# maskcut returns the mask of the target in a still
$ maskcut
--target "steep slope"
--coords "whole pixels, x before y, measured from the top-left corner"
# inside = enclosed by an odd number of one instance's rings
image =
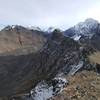
[[[30,52],[30,53],[38,51],[43,45],[45,43],[46,39],[43,35],[43,32],[42,31],[30,30],[27,28],[21,26],[17,26],[17,25],[15,26],[8,26],[1,30],[0,33],[0,54],[4,53],[2,54],[6,55],[7,54],[12,54],[14,52],[15,54],[19,54],[23,53],[21,54],[26,54]]]
[[[21,56],[22,55],[14,56],[0,56],[0,81],[1,79],[0,86],[0,97],[5,96],[11,97],[13,95],[27,93],[32,89],[32,85],[34,87],[39,81],[44,80],[49,80],[53,78],[54,76],[62,71],[64,71],[69,72],[71,69],[70,65],[76,64],[80,61],[79,50],[79,46],[77,42],[76,42],[72,39],[66,37],[60,32],[56,30],[55,30],[52,35],[52,36],[47,42],[43,48],[38,52],[34,54],[30,54]]]
[[[100,47],[96,44],[100,41],[99,36],[100,33],[98,25],[99,26],[98,22],[91,19],[89,19],[85,21],[86,25],[82,25],[85,23],[81,23],[78,27],[79,28],[72,28],[70,29],[65,32],[66,36],[64,36],[62,32],[59,30],[55,29],[50,35],[51,36],[46,37],[43,35],[44,33],[40,31],[27,29],[21,26],[9,26],[3,29],[0,33],[1,34],[0,41],[0,69],[0,81],[1,79],[0,86],[0,97],[5,98],[8,100],[12,97],[16,97],[18,95],[26,94],[30,92],[31,89],[35,87],[38,83],[44,80],[48,82],[49,82],[57,75],[63,73],[69,76],[71,76],[75,75],[75,73],[80,71],[84,69],[89,70],[94,69],[94,65],[93,65],[89,62],[88,55],[93,53],[95,51],[100,49]],[[76,40],[75,36],[79,36]],[[93,22],[91,26],[91,24],[92,20]],[[74,37],[75,40],[73,40]]]

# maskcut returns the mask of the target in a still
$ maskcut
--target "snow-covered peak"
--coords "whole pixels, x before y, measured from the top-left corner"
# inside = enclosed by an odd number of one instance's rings
[[[1,24],[0,24],[0,31],[6,26]]]
[[[16,26],[17,25],[12,25],[11,27],[13,30]]]
[[[41,28],[33,26],[29,26],[31,27],[26,27],[30,30],[34,30],[41,31]]]
[[[91,39],[94,35],[95,34],[100,31],[100,23],[97,21],[91,18],[86,19],[84,22],[81,22],[77,24],[73,27],[72,27],[67,30],[66,30],[64,34],[71,37],[72,38],[77,41],[82,37],[88,38]]]
[[[72,28],[74,31],[75,37],[74,35],[75,39],[77,38],[75,36],[83,36],[81,35],[86,36],[88,36],[90,38],[94,35],[98,27],[99,23],[99,22],[91,18],[87,19],[83,22],[81,22],[76,25]]]
[[[46,32],[51,33],[56,29],[53,27],[49,27],[46,31]]]
[[[9,24],[8,26],[7,26],[2,30],[10,30],[12,28]]]
[[[3,27],[2,30],[6,30],[7,31],[8,30],[17,29],[21,29],[34,30],[40,31],[42,30],[38,27],[34,27],[34,26],[29,27],[18,25],[10,25]]]
[[[90,24],[97,24],[98,22],[98,21],[91,18],[89,18],[85,20],[85,23]]]
[[[77,41],[82,37],[79,35],[74,35],[73,38],[76,42]]]
[[[37,85],[34,89],[31,90],[31,94],[32,100],[47,100],[55,95],[59,93],[63,90],[64,86],[68,84],[68,81],[63,77],[56,77],[52,80],[52,84],[49,84],[49,85],[45,82],[47,81],[42,81],[39,83]]]
[[[87,18],[83,24],[84,25],[86,25],[83,27],[87,27],[89,29],[93,28],[97,28],[99,22],[91,18],[88,19]]]
[[[10,30],[15,28],[19,25],[9,25],[5,27],[4,26],[3,30]]]
[[[81,22],[74,26],[75,31],[77,31],[82,34],[83,33],[84,33],[91,30],[93,27],[93,29],[97,28],[98,24],[98,21],[95,20],[90,18],[91,19],[86,19],[85,22]]]

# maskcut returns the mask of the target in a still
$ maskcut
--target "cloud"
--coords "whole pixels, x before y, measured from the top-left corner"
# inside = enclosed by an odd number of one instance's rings
[[[85,20],[88,16],[89,17],[95,18],[100,21],[100,17],[99,14],[100,9],[99,4],[100,6],[100,1],[98,0],[0,0],[0,19],[1,23],[0,24],[13,24],[30,25],[44,27],[54,26],[56,27],[67,28],[77,23],[77,22]]]

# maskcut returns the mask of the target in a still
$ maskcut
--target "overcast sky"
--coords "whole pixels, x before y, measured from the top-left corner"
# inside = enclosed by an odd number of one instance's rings
[[[77,23],[81,21],[83,21],[87,18],[93,18],[99,21],[100,21],[100,0],[0,0],[0,22],[1,26],[3,23],[4,25],[11,24],[9,25],[16,24],[29,26],[38,26],[43,28],[47,27],[52,26],[60,28],[65,29],[76,24]]]

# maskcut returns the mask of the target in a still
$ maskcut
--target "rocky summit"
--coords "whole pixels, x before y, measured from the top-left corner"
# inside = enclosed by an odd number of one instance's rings
[[[0,100],[99,100],[99,92],[100,78],[99,80],[100,74],[100,59],[99,61],[100,55],[100,45],[98,44],[100,41],[100,26],[99,22],[93,19],[88,19],[84,22],[82,22],[70,28],[65,31],[61,31],[60,29],[53,29],[53,31],[49,31],[49,34],[47,31],[43,31],[39,28],[28,28],[16,25],[6,27],[0,31],[0,86]]]
[[[95,48],[93,49],[100,50],[100,46],[98,44],[100,41],[100,23],[97,21],[91,18],[90,18],[88,19],[87,19],[83,22],[78,23],[78,24],[73,27],[70,28],[65,31],[64,32],[65,35],[70,37],[74,39],[76,41],[78,41],[83,44],[88,45],[92,45],[90,46]]]

